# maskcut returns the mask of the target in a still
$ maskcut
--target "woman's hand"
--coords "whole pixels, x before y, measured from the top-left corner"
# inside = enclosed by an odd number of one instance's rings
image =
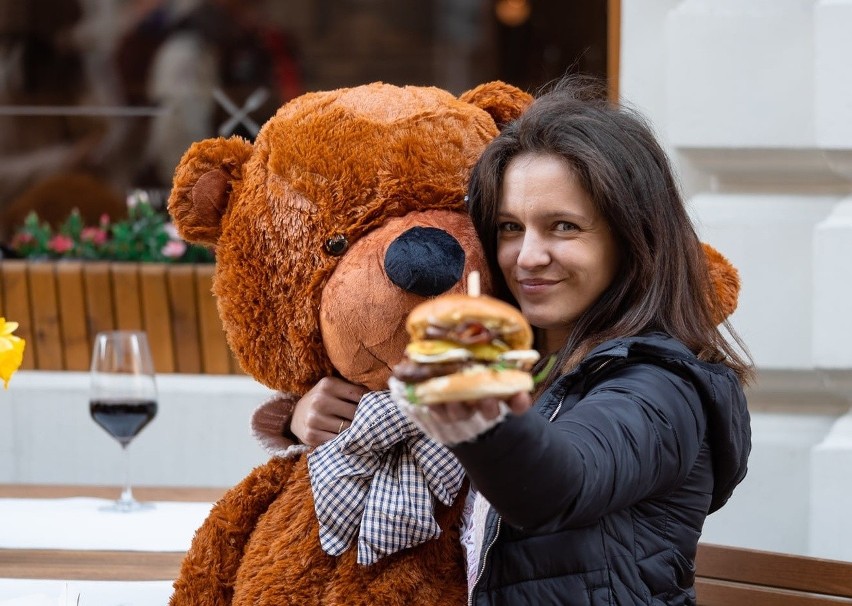
[[[369,391],[362,386],[349,383],[336,377],[326,377],[321,380],[299,400],[295,407],[291,421],[291,431],[303,444],[314,447],[322,444],[334,438],[351,424],[358,401]]]
[[[392,377],[389,381],[391,395],[397,405],[424,433],[437,442],[450,446],[475,439],[502,421],[508,413],[521,414],[527,411],[532,405],[532,396],[528,393],[519,393],[505,399],[489,398],[475,401],[446,403],[433,405],[423,405],[411,404],[406,398],[406,387],[404,383]]]

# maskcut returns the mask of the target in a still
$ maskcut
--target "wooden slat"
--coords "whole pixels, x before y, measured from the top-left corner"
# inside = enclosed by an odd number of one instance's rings
[[[700,544],[696,560],[696,566],[700,576],[720,580],[747,583],[800,591],[814,591],[852,598],[852,563],[763,551],[706,544]]]
[[[40,370],[64,370],[64,354],[61,337],[60,321],[55,274],[55,263],[41,263],[35,262],[29,264],[29,282],[31,296],[30,300],[31,304],[36,360],[36,368]]]
[[[84,371],[89,369],[91,352],[86,315],[86,310],[82,274],[82,262],[74,261],[66,261],[56,265],[57,300],[59,308],[61,332],[64,350],[64,369],[74,371]]]
[[[237,359],[232,350],[231,351],[229,347],[229,370],[230,374],[243,374],[242,370]]]
[[[17,334],[28,341],[22,368],[50,370],[87,370],[94,336],[99,332],[118,329],[146,330],[149,334],[158,372],[216,373],[221,374],[242,373],[227,344],[211,290],[214,266],[210,265],[184,266],[180,267],[155,264],[54,261],[30,262],[5,260],[0,263],[0,313],[20,324]],[[82,270],[82,279],[74,274]]]
[[[85,580],[112,580],[131,581],[172,580],[177,578],[184,555],[182,552],[149,552],[60,550],[0,549],[0,576],[7,578]]]
[[[35,355],[36,343],[34,337],[29,296],[29,282],[26,262],[5,260],[0,263],[0,280],[3,284],[2,293],[0,300],[0,314],[8,320],[18,322],[19,326],[15,334],[26,341],[23,362],[21,368],[25,370],[35,369]]]
[[[67,498],[76,497],[115,498],[120,492],[122,488],[115,486],[87,485],[10,484],[0,484],[0,498]],[[133,485],[134,497],[144,501],[214,502],[220,499],[227,489],[216,487],[194,487],[178,486],[170,487]]]
[[[230,374],[230,352],[223,334],[223,330],[212,291],[212,285],[213,267],[206,265],[196,265],[196,289],[198,304],[200,339],[202,351],[202,363],[204,372],[214,374]]]
[[[169,295],[169,303],[172,322],[172,336],[173,340],[176,371],[182,373],[202,373],[202,367],[197,300],[195,285],[195,268],[191,265],[176,265],[169,268],[167,276]]]
[[[621,0],[608,0],[607,5],[607,68],[608,98],[615,103],[619,100],[620,92],[620,63],[621,41]]]
[[[698,606],[809,606],[852,605],[852,599],[822,594],[809,593],[712,579],[697,578],[695,586]]]
[[[111,284],[110,262],[85,262],[83,266],[83,281],[86,304],[86,320],[90,337],[89,346],[91,351],[94,340],[94,336],[99,332],[115,330],[116,325],[114,311],[113,290]]]
[[[116,329],[125,330],[144,330],[141,305],[141,297],[138,274],[139,264],[133,263],[120,263],[112,263],[110,267]]]
[[[168,298],[168,290],[166,278],[167,265],[159,263],[140,264],[140,286],[144,329],[147,333],[153,359],[155,370],[160,373],[173,373],[175,369],[173,338],[171,327],[172,320]]]

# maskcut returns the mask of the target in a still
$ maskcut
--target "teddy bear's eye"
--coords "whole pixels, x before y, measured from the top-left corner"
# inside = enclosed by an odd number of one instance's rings
[[[324,247],[327,253],[333,256],[339,256],[345,253],[348,248],[348,242],[345,236],[341,234],[337,234],[326,240]]]

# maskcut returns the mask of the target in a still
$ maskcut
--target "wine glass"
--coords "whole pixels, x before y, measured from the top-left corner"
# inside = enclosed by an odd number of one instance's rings
[[[146,332],[120,330],[97,333],[95,340],[91,366],[90,413],[94,421],[119,442],[124,452],[125,482],[123,490],[117,501],[100,509],[112,511],[128,512],[152,508],[152,504],[139,502],[133,498],[130,479],[130,462],[128,446],[133,439],[155,417],[157,410],[157,394],[154,370]]]

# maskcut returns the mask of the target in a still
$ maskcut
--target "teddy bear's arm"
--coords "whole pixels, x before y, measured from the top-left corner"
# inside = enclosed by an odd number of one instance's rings
[[[260,405],[252,414],[251,423],[251,430],[253,435],[268,454],[276,457],[289,458],[306,451],[308,447],[300,443],[298,439],[290,430],[290,425],[295,407],[301,397],[291,393],[279,392]]]
[[[286,459],[274,458],[265,464],[256,468],[244,479],[229,491],[215,504],[207,518],[195,534],[191,545],[182,563],[180,573],[174,584],[174,592],[170,599],[169,606],[230,605],[238,570],[242,562],[245,547],[259,520],[287,484],[297,458]]]

